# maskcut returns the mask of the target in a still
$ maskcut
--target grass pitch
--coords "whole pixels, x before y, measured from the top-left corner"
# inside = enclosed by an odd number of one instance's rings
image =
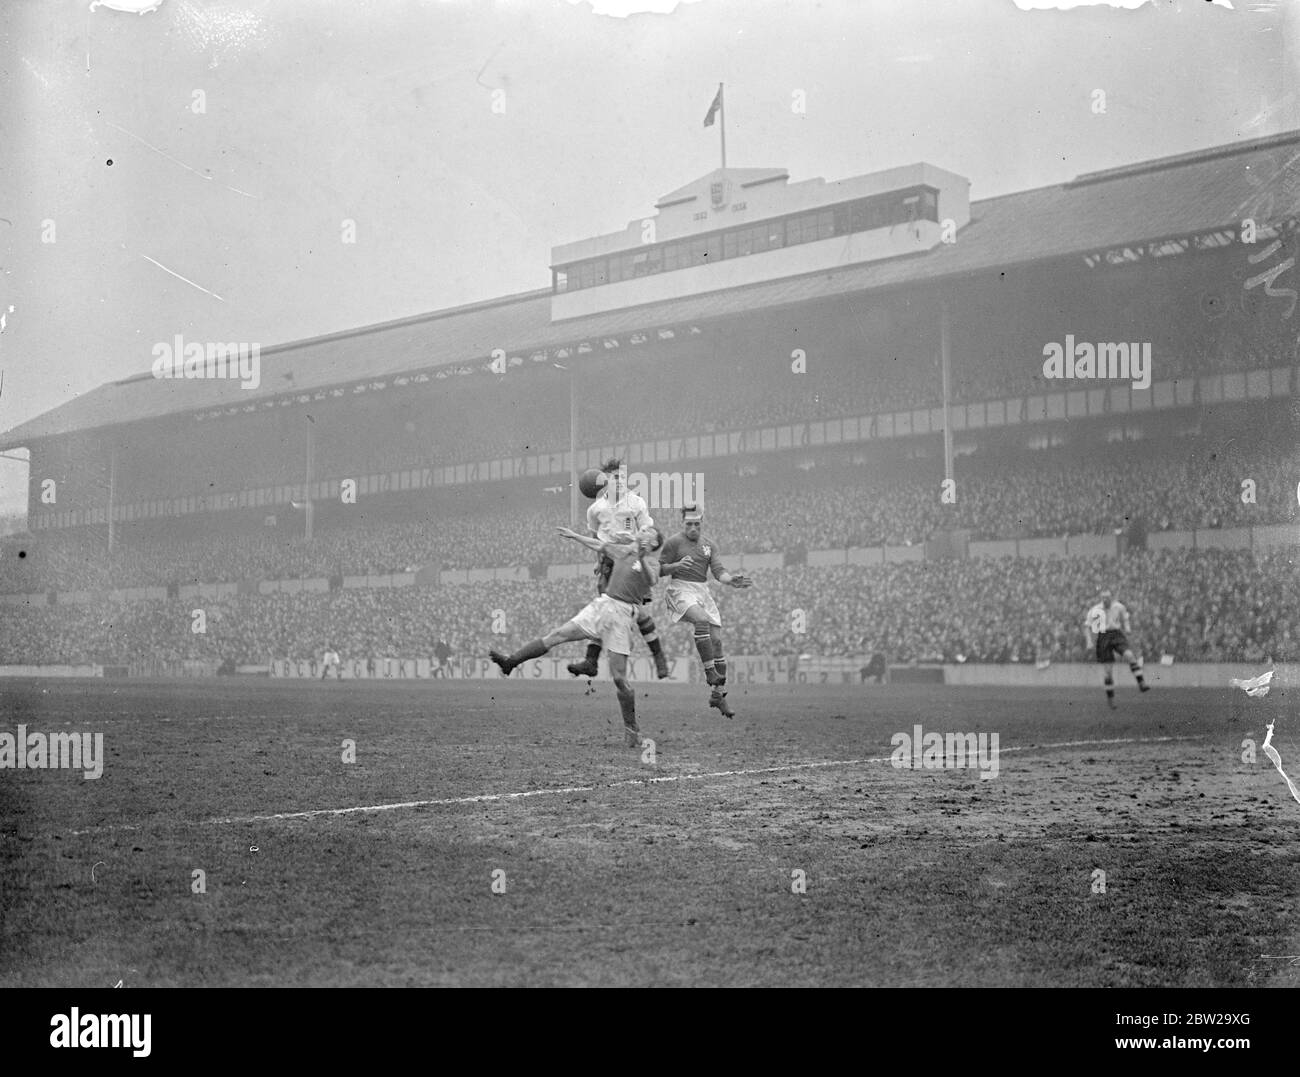
[[[1291,699],[1248,700],[1238,691],[1121,691],[1119,712],[1108,712],[1101,692],[923,687],[736,686],[732,722],[707,709],[701,687],[638,686],[642,732],[655,741],[655,765],[623,746],[612,686],[496,680],[407,684],[279,682],[225,679],[193,682],[16,681],[0,683],[0,731],[103,731],[106,763],[99,781],[66,771],[0,770],[0,986],[471,985],[1298,986],[1300,969],[1275,957],[1300,952],[1300,809],[1265,756],[1243,762],[1243,739],[1259,744],[1272,717],[1284,761],[1300,772],[1300,715]],[[890,766],[891,737],[919,725],[936,732],[998,732],[999,777],[972,770],[914,771]]]

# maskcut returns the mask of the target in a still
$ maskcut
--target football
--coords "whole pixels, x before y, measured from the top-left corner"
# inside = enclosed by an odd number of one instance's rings
[[[592,468],[583,472],[579,478],[578,485],[582,494],[588,498],[594,499],[600,494],[608,482],[609,476],[601,470]]]

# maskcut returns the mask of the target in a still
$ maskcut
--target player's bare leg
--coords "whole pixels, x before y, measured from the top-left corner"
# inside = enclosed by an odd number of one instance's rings
[[[727,667],[720,636],[720,627],[710,624],[710,641],[712,650],[715,678],[709,704],[728,718],[734,718],[735,714],[729,707],[726,700],[727,691],[726,686]]]
[[[1114,695],[1113,664],[1107,663],[1104,668],[1104,681],[1107,700],[1109,708],[1113,710],[1118,709],[1114,699]]]
[[[504,676],[510,676],[514,668],[526,661],[543,655],[555,646],[575,640],[589,638],[588,632],[572,621],[570,621],[545,636],[531,641],[508,656],[494,650],[489,651],[489,657],[501,670]]]
[[[1134,676],[1141,693],[1150,690],[1150,685],[1146,684],[1135,654],[1131,649],[1124,651],[1123,657],[1128,663],[1131,672]]]
[[[627,656],[611,652],[608,659],[611,677],[614,683],[624,726],[625,742],[628,747],[639,748],[641,743],[640,734],[635,712],[635,692],[627,678]]]

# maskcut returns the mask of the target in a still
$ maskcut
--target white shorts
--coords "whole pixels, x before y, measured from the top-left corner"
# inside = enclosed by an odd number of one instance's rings
[[[572,620],[591,639],[600,640],[605,650],[611,653],[627,656],[631,654],[632,630],[636,623],[638,608],[630,603],[619,601],[603,593],[584,607]]]
[[[665,599],[672,623],[678,623],[692,605],[701,607],[709,621],[714,626],[721,627],[720,614],[715,601],[706,583],[671,579],[667,586]]]

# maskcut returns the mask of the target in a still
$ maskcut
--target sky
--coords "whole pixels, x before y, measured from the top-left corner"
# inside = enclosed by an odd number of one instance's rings
[[[1041,0],[634,0],[649,11],[624,15],[628,0],[445,0],[165,0],[141,15],[79,0],[6,0],[0,19],[0,430],[6,430],[101,384],[149,370],[154,342],[185,339],[258,342],[262,347],[549,285],[552,246],[615,230],[651,213],[658,197],[718,167],[718,129],[701,125],[719,82],[725,83],[728,165],[788,168],[791,180],[842,178],[923,160],[970,178],[972,200],[1067,180],[1084,172],[1298,128],[1296,15],[1275,2],[1158,2],[1039,11]],[[27,464],[0,458],[0,513],[24,508]],[[156,0],[106,0],[125,9]]]

